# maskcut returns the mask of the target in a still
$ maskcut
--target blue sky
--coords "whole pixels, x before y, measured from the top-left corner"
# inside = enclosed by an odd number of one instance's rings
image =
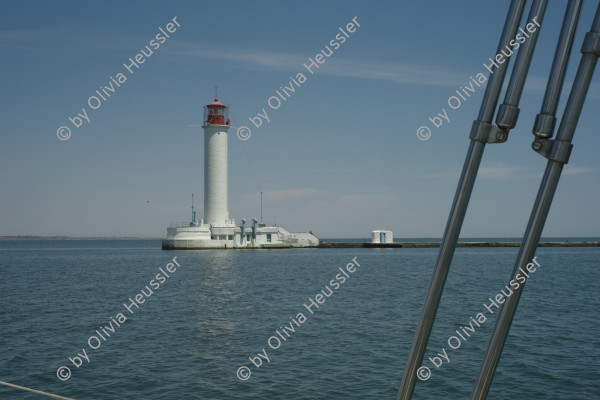
[[[0,1],[0,52],[3,72],[0,78],[0,184],[0,235],[140,236],[163,237],[170,222],[190,220],[190,194],[195,193],[201,215],[203,192],[203,129],[188,125],[201,123],[203,106],[211,102],[217,85],[220,99],[231,107],[232,126],[251,126],[252,138],[242,142],[229,130],[229,209],[234,219],[259,217],[260,190],[264,191],[264,220],[297,232],[311,230],[319,237],[367,237],[373,229],[393,229],[395,237],[440,237],[444,228],[469,141],[469,129],[478,112],[484,90],[480,87],[459,109],[449,112],[450,121],[436,130],[427,119],[447,107],[447,98],[483,69],[483,63],[494,55],[510,1],[389,1],[372,3],[355,1],[307,2],[145,2]],[[463,237],[520,236],[524,230],[547,161],[530,149],[532,123],[539,110],[564,7],[554,1],[547,11],[522,102],[520,121],[505,144],[488,145],[462,232]],[[573,153],[559,185],[543,236],[600,236],[598,132],[600,97],[600,77],[596,74],[575,135]],[[316,56],[354,16],[361,26],[276,110],[267,108],[267,99]],[[176,16],[181,26],[96,110],[90,110],[87,99],[124,69],[123,64],[140,52]],[[585,2],[567,79],[569,86],[574,77],[583,35],[590,29],[596,2]],[[271,121],[256,129],[248,121],[266,106]],[[90,120],[77,129],[68,121],[85,107]],[[433,128],[429,141],[418,140],[415,130],[425,124]],[[63,125],[71,126],[72,138],[61,142],[55,133]],[[569,87],[565,88],[559,109],[562,114]]]

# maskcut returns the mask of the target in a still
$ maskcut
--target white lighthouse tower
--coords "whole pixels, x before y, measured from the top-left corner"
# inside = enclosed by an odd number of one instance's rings
[[[167,230],[167,236],[162,243],[162,249],[227,249],[260,248],[313,247],[319,246],[319,239],[311,233],[293,233],[280,226],[274,225],[270,226],[260,223],[257,218],[247,219],[243,218],[239,226],[235,226],[235,220],[229,219],[228,198],[228,130],[230,126],[230,121],[228,117],[228,107],[220,102],[215,98],[213,102],[204,107],[204,118],[202,127],[204,131],[204,218],[197,222],[192,199],[192,220],[188,223],[173,223]]]
[[[233,221],[229,221],[228,202],[228,131],[230,124],[228,117],[228,107],[221,103],[215,97],[215,101],[204,107],[204,156],[204,223],[216,227],[227,227],[233,225]]]

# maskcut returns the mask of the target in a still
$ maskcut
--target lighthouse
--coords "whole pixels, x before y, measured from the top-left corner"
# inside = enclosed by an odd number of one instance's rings
[[[315,247],[319,245],[319,239],[311,233],[300,233],[290,232],[276,224],[268,226],[255,218],[242,218],[240,225],[236,227],[235,220],[229,219],[228,198],[228,131],[230,127],[230,122],[228,114],[229,108],[215,97],[213,102],[204,107],[204,117],[202,127],[204,131],[204,217],[197,223],[192,194],[192,222],[172,223],[167,229],[167,236],[162,242],[162,248],[166,250],[179,249],[229,249]],[[246,225],[246,221],[252,221],[251,225]]]
[[[220,102],[215,98],[213,102],[204,107],[204,147],[204,222],[214,227],[223,227],[230,226],[228,207],[228,131],[230,124],[228,117],[228,107]]]

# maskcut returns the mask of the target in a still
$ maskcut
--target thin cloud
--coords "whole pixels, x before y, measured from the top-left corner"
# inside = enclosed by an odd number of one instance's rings
[[[379,60],[349,59],[345,57],[334,57],[319,69],[319,74],[332,76],[385,81],[403,85],[438,86],[456,88],[468,81],[475,71],[452,71],[448,67],[431,63],[419,64],[404,62],[391,62]],[[175,37],[163,51],[172,55],[209,61],[225,61],[238,68],[257,70],[280,71],[292,74],[301,70],[302,66],[312,54],[300,53],[288,53],[234,46],[224,47],[216,47],[212,45],[179,40]],[[96,34],[83,34],[73,35],[67,26],[49,28],[36,30],[20,30],[0,31],[0,46],[4,49],[17,49],[31,51],[51,51],[47,43],[70,43],[73,47],[83,42],[88,50],[93,47],[108,50],[121,50],[136,49],[148,40],[148,35]],[[525,89],[527,93],[543,96],[548,78],[532,75],[527,78]],[[587,96],[591,100],[600,100],[600,83],[592,83]],[[563,97],[567,96],[573,81],[566,81]]]
[[[378,204],[381,202],[387,202],[392,200],[393,196],[382,194],[371,194],[358,193],[354,194],[348,194],[339,196],[335,204],[342,205],[367,205]]]
[[[380,80],[401,84],[453,87],[457,87],[468,81],[473,72],[450,71],[447,66],[440,66],[428,64],[418,64],[403,62],[388,62],[381,60],[371,61],[359,59],[333,58],[319,70],[319,74],[363,79]],[[307,54],[272,52],[264,50],[232,47],[226,49],[188,42],[178,42],[170,52],[176,55],[211,60],[235,61],[238,66],[259,67],[292,73],[307,62]],[[543,95],[547,84],[547,78],[531,75],[527,79],[525,91],[532,94]],[[600,84],[592,83],[589,90],[588,99],[600,100]],[[565,81],[563,96],[567,96],[573,81]]]
[[[275,191],[263,191],[263,200],[271,202],[277,202],[293,200],[312,198],[317,196],[318,194],[317,190],[310,188],[294,188],[290,189]],[[260,197],[261,194],[255,193],[243,195],[247,199],[256,199]]]
[[[582,167],[574,167],[571,165],[567,164],[564,169],[563,171],[563,175],[579,175],[594,172],[598,169],[594,168]]]
[[[511,179],[521,175],[520,172],[524,168],[516,167],[481,167],[479,171],[478,178],[485,179],[497,179],[501,180],[506,179]]]
[[[446,68],[428,65],[405,63],[392,63],[381,61],[371,61],[333,58],[319,70],[319,74],[346,77],[389,81],[400,84],[411,84],[435,86],[457,86],[470,78],[459,72],[448,72]],[[234,61],[238,67],[259,67],[293,73],[300,70],[302,64],[307,62],[309,54],[273,52],[263,50],[231,47],[226,49],[188,42],[178,42],[169,52],[175,55],[210,60]]]
[[[480,167],[478,172],[477,179],[502,180],[520,178],[528,178],[537,177],[523,172],[525,170],[521,167],[509,167],[499,166],[497,167]],[[423,178],[460,178],[460,170],[451,170],[438,173],[429,174],[423,175]]]
[[[422,175],[422,178],[431,178],[435,179],[440,178],[457,178],[461,175],[459,170],[450,170],[452,171],[447,171],[439,173],[426,174]]]

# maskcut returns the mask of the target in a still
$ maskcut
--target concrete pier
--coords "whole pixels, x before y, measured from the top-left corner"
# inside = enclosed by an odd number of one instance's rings
[[[321,248],[435,248],[440,246],[440,242],[405,242],[383,243],[357,242],[327,242],[321,241],[318,247]],[[538,247],[600,247],[600,242],[560,241],[562,242],[540,242]],[[456,247],[520,247],[520,242],[459,242]]]
[[[177,245],[163,241],[163,250],[220,249],[278,249],[301,248],[321,248],[325,249],[344,248],[436,248],[440,246],[440,242],[404,242],[382,243],[360,242],[325,242],[321,241],[316,245],[307,245],[299,246],[288,243],[266,243],[256,244],[252,246],[220,246],[206,247],[190,244],[186,246],[183,240]],[[520,242],[459,242],[456,247],[463,248],[478,248],[520,247]],[[600,247],[600,242],[563,241],[561,242],[540,242],[538,247]]]

